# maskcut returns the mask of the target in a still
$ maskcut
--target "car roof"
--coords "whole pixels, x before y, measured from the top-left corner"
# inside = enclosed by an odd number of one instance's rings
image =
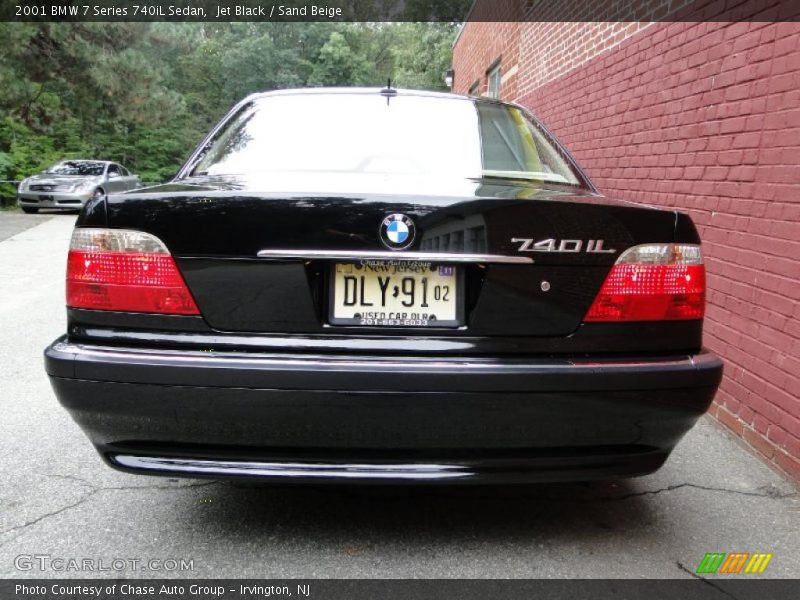
[[[491,98],[472,96],[449,92],[402,88],[356,87],[310,87],[308,88],[290,88],[258,92],[250,95],[243,102],[264,98],[278,96],[301,95],[329,95],[333,94],[350,95],[363,95],[380,94],[388,89],[398,96],[409,96],[424,97],[455,101],[463,101],[508,104]]]
[[[64,159],[57,162],[57,164],[73,162],[81,162],[98,163],[109,164],[114,163],[114,161],[94,159]]]

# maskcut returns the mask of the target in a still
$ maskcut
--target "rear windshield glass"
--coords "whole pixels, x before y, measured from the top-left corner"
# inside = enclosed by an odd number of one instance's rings
[[[62,175],[79,176],[86,176],[103,175],[105,164],[101,162],[83,161],[66,161],[57,164],[47,169],[47,173]]]
[[[505,105],[407,95],[399,95],[388,99],[376,94],[318,94],[275,96],[260,99],[238,113],[215,138],[193,171],[195,175],[229,175],[298,172],[353,173],[470,178],[490,177],[534,180],[579,186],[579,180],[568,163],[539,128],[519,109]]]

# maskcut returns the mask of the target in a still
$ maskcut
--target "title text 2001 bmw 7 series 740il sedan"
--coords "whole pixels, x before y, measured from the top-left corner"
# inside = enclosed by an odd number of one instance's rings
[[[712,400],[722,373],[721,361],[701,347],[706,279],[697,231],[687,215],[601,196],[565,149],[523,108],[492,100],[387,88],[291,90],[252,95],[236,106],[198,147],[171,183],[91,200],[80,215],[70,244],[67,279],[68,331],[46,350],[46,368],[58,398],[110,465],[129,472],[210,477],[238,476],[278,480],[377,482],[515,482],[589,479],[641,475],[656,470]]]

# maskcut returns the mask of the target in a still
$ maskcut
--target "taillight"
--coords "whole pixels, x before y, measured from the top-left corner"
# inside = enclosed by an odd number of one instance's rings
[[[79,228],[74,231],[70,245],[67,274],[67,303],[68,307],[85,309],[168,314],[195,315],[200,313],[172,257],[163,242],[151,234],[135,231],[94,228]]]
[[[705,271],[699,246],[690,244],[646,244],[630,248],[621,255],[607,276],[602,287],[585,317],[586,322],[681,320],[701,319],[704,315],[705,297]]]

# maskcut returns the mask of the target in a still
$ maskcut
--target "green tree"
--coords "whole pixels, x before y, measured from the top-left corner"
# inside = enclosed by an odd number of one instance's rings
[[[350,43],[342,32],[334,31],[320,50],[308,81],[309,85],[320,86],[338,86],[352,84],[365,84],[372,74],[366,56],[351,47]]]
[[[0,165],[0,179],[21,179],[62,158],[103,158],[121,161],[148,181],[164,180],[174,174],[193,147],[234,103],[252,92],[291,87],[331,85],[383,86],[389,77],[399,87],[443,89],[442,72],[449,67],[455,23],[24,23],[0,22]],[[406,9],[424,16],[432,9],[427,0],[408,2]],[[355,7],[365,15],[375,6],[366,0]],[[13,187],[0,186],[1,196],[13,196]]]

